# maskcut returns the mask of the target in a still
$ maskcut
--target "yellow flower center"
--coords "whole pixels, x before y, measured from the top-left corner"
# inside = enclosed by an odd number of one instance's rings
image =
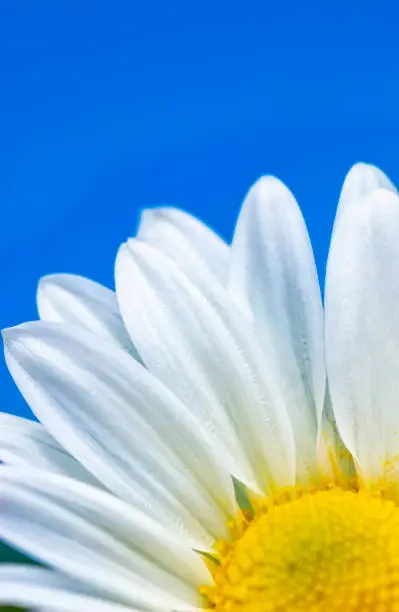
[[[399,612],[399,508],[394,502],[381,497],[372,497],[367,492],[346,490],[338,488],[299,495],[284,502],[267,504],[251,521],[238,539],[220,550],[219,563],[213,571],[214,587],[204,590],[212,608],[217,612]]]

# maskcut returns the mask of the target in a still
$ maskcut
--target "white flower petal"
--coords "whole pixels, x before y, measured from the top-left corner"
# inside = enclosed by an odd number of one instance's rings
[[[298,449],[298,471],[306,474],[313,471],[315,466],[315,446],[323,405],[326,379],[324,359],[323,332],[323,313],[318,278],[311,245],[303,217],[294,197],[282,182],[272,176],[265,176],[258,180],[248,193],[238,220],[231,250],[230,291],[239,306],[252,322],[269,364],[282,391],[292,422]]]
[[[0,608],[4,606],[17,606],[37,610],[45,610],[49,612],[138,612],[138,610],[98,598],[82,589],[80,584],[70,578],[45,569],[16,565],[0,564]]]
[[[45,429],[40,423],[5,413],[0,413],[0,460],[10,465],[40,468],[59,474],[63,474],[92,485],[102,487],[98,480],[90,473],[64,449],[57,442]]]
[[[1,494],[2,502],[0,509],[0,536],[8,543],[55,569],[64,573],[123,603],[140,606],[162,606],[166,608],[196,605],[200,599],[198,587],[210,582],[210,577],[200,557],[169,532],[165,527],[108,493],[68,478],[34,470],[2,467],[0,471]]]
[[[334,233],[328,263],[326,283],[326,345],[329,382],[333,407],[339,430],[344,442],[356,459],[364,478],[378,479],[390,469],[399,474],[398,466],[395,462],[399,451],[399,413],[398,408],[399,386],[399,250],[398,246],[399,228],[399,197],[388,190],[380,189],[371,192],[358,205],[346,209]]]
[[[320,473],[326,481],[337,482],[347,487],[351,487],[356,478],[356,471],[352,455],[344,445],[337,427],[336,420],[333,411],[329,390],[327,389],[321,424],[320,426],[317,447],[317,452],[318,466]]]
[[[218,235],[196,218],[176,208],[164,207],[144,210],[141,217],[138,233],[139,238],[147,241],[173,259],[184,269],[188,260],[199,266],[205,266],[208,273],[213,274],[224,286],[227,282],[229,257],[229,247]]]
[[[119,311],[115,293],[107,288],[89,279],[71,274],[56,274],[42,277],[39,283],[37,295],[37,303],[40,319],[48,321],[63,322],[83,327],[105,338],[110,339],[129,351],[135,358],[139,359],[137,352],[125,330]]]
[[[220,460],[193,416],[161,383],[125,351],[93,334],[77,327],[39,321],[4,331],[6,360],[13,377],[35,414],[57,440],[108,488],[131,503],[143,507],[152,515],[186,531],[194,547],[211,545],[214,537],[226,536],[226,522],[234,509],[234,495],[230,476],[219,464]]]
[[[125,324],[147,367],[159,377],[201,420],[209,435],[223,448],[228,467],[236,477],[253,486],[264,487],[291,483],[295,472],[293,438],[288,416],[262,354],[250,329],[220,284],[209,276],[207,284],[202,277],[200,291],[173,261],[149,245],[137,240],[131,240],[119,250],[116,265],[116,282],[118,299]]]
[[[360,202],[362,198],[376,189],[383,188],[396,193],[396,189],[388,177],[378,168],[370,164],[358,163],[351,168],[346,177],[343,184],[336,214],[335,225],[343,212],[350,209],[351,206],[356,205]]]

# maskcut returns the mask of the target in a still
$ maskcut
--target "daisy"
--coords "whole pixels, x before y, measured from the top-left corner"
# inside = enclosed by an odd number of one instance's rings
[[[40,423],[1,414],[0,535],[9,544],[42,563],[38,566],[0,565],[0,604],[53,612],[163,612],[213,609],[217,612],[378,612],[399,611],[399,501],[398,490],[399,424],[399,197],[387,177],[375,167],[359,163],[350,170],[343,187],[333,232],[326,279],[324,316],[315,263],[304,221],[292,193],[275,177],[263,177],[250,189],[240,213],[231,246],[187,213],[167,208],[144,211],[137,236],[121,246],[116,259],[115,293],[89,280],[71,275],[48,276],[40,281],[37,300],[40,320],[3,331],[6,361],[13,378]]]

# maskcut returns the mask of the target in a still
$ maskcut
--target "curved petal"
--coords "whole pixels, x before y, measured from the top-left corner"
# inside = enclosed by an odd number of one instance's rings
[[[45,321],[62,322],[82,327],[114,342],[126,349],[137,359],[139,359],[137,352],[130,339],[125,329],[119,311],[115,293],[109,289],[89,279],[71,274],[54,274],[40,278],[37,294],[37,304],[40,318]]]
[[[396,194],[396,189],[388,177],[378,168],[370,164],[362,163],[356,163],[350,170],[345,178],[341,192],[335,219],[335,225],[343,212],[350,209],[350,207],[360,202],[362,198],[376,189],[383,188]]]
[[[0,413],[0,461],[10,465],[39,468],[62,475],[63,474],[95,486],[102,487],[99,481],[65,450],[58,443],[45,429],[42,424],[6,413]]]
[[[0,469],[1,496],[2,502],[0,510],[0,535],[5,541],[51,567],[66,574],[113,599],[130,605],[172,608],[199,604],[199,585],[210,583],[210,577],[201,559],[163,526],[108,493],[70,479],[35,470],[6,468]]]
[[[231,249],[230,292],[241,309],[250,319],[289,409],[298,450],[298,472],[308,474],[315,470],[315,447],[324,399],[326,379],[324,357],[323,328],[323,312],[319,284],[312,249],[304,220],[294,197],[282,182],[272,176],[265,176],[258,180],[248,193],[239,216]]]
[[[343,443],[336,422],[333,411],[329,389],[327,389],[321,424],[319,430],[317,449],[318,468],[320,473],[326,482],[333,482],[338,483],[345,488],[351,487],[356,481],[356,470],[352,455]]]
[[[388,190],[380,189],[371,192],[356,206],[346,209],[333,236],[328,263],[326,283],[326,346],[329,383],[334,412],[343,441],[354,456],[365,479],[374,481],[387,476],[389,472],[399,473],[397,462],[399,450],[399,412],[397,408],[399,393],[399,254],[398,242],[399,230],[399,197]]]
[[[201,290],[194,284],[173,261],[149,245],[137,240],[129,240],[119,251],[116,264],[116,281],[118,301],[127,328],[138,348],[146,366],[164,382],[198,416],[211,437],[222,447],[226,457],[228,469],[238,478],[251,486],[267,487],[292,483],[295,471],[292,432],[285,408],[254,335],[220,284],[209,276],[201,279]]]
[[[194,547],[210,545],[215,537],[226,535],[226,522],[234,509],[234,494],[230,476],[220,465],[221,459],[194,417],[160,382],[126,352],[95,335],[73,326],[38,321],[4,331],[6,361],[14,379],[33,411],[52,435],[98,479],[108,488],[131,503],[146,508],[149,514],[187,533]]]
[[[83,589],[81,585],[70,578],[42,568],[28,568],[22,565],[16,565],[0,564],[0,609],[4,606],[15,606],[50,612],[140,612],[133,608],[99,598]]]
[[[171,207],[162,207],[158,208],[147,209],[142,212],[138,233],[139,238],[147,241],[173,259],[184,269],[188,259],[198,266],[204,266],[209,274],[213,274],[224,286],[228,277],[229,247],[216,233],[196,218],[185,212]]]

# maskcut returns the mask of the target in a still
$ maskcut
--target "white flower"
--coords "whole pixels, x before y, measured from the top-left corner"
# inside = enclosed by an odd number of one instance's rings
[[[6,361],[13,378],[41,424],[2,413],[0,439],[1,479],[0,536],[8,543],[41,562],[46,567],[0,565],[0,604],[49,611],[107,612],[197,610],[210,606],[218,612],[272,612],[315,611],[380,612],[399,610],[399,515],[398,498],[399,414],[399,197],[387,177],[374,167],[358,163],[348,174],[341,194],[327,269],[324,318],[315,263],[304,221],[292,193],[274,177],[263,177],[250,189],[240,214],[231,247],[198,221],[183,212],[169,208],[144,211],[138,235],[120,247],[116,262],[116,294],[87,279],[67,274],[42,278],[37,295],[40,320],[4,331]]]

